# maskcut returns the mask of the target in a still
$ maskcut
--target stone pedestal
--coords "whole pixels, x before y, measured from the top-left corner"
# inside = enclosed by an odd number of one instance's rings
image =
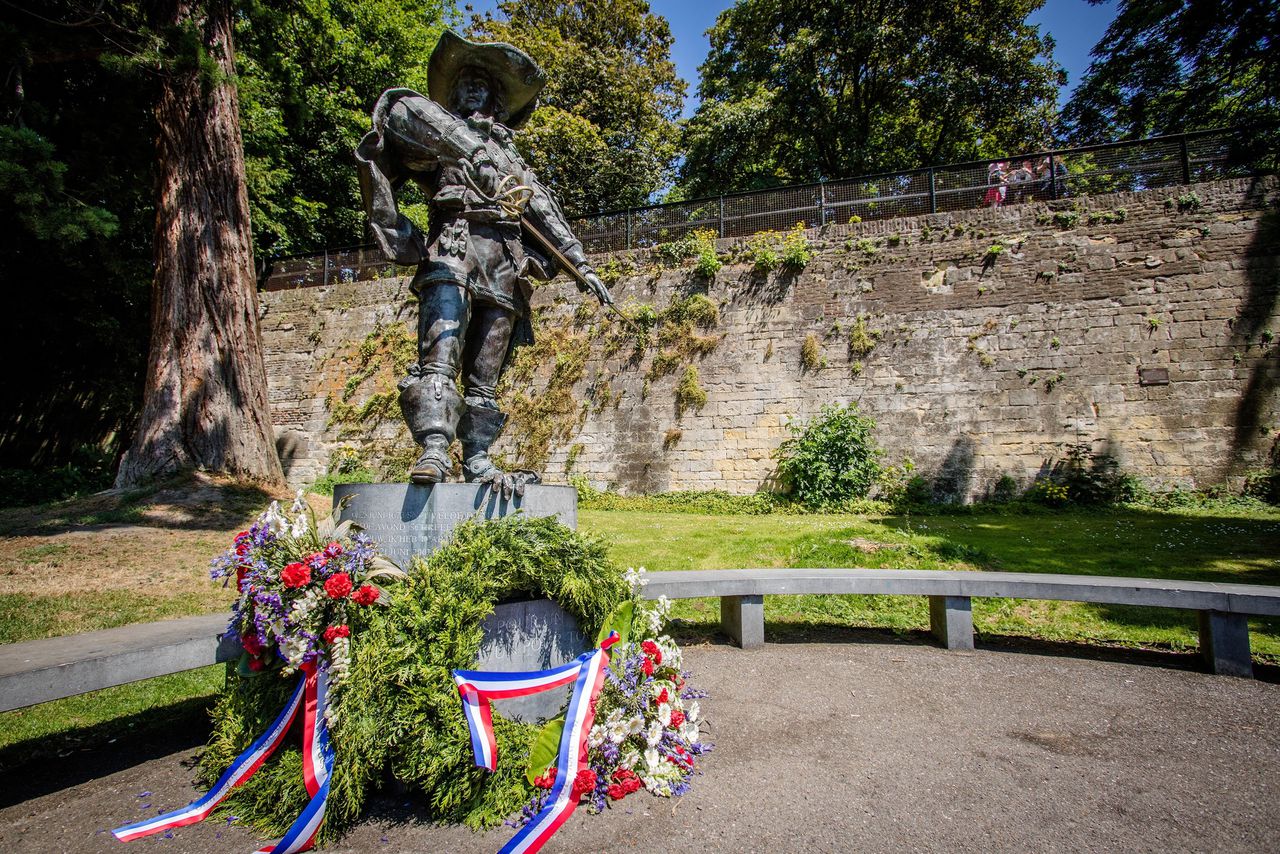
[[[396,564],[407,570],[414,555],[428,555],[441,545],[455,526],[468,519],[497,519],[519,512],[532,517],[557,516],[567,527],[576,528],[577,497],[574,488],[566,486],[530,485],[524,496],[505,499],[485,487],[462,483],[443,483],[427,486],[408,484],[345,484],[334,486],[334,504],[348,496],[353,496],[340,518],[354,520],[377,544],[380,551]]]
[[[334,505],[348,495],[353,497],[340,516],[358,523],[387,557],[407,571],[415,555],[427,556],[445,542],[455,526],[468,519],[497,519],[519,512],[531,517],[557,516],[564,525],[576,529],[577,495],[571,486],[528,485],[525,496],[506,500],[487,489],[468,484],[446,483],[427,486],[408,484],[348,484],[335,486]],[[474,670],[519,671],[549,669],[566,663],[589,649],[589,641],[582,635],[573,617],[549,599],[500,602],[482,625],[484,635]],[[533,722],[558,715],[567,700],[571,685],[527,697],[494,702],[495,711],[507,718]]]

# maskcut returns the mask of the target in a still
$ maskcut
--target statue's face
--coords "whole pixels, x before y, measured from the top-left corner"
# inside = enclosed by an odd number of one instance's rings
[[[463,115],[486,112],[490,104],[492,91],[490,80],[483,74],[469,69],[461,72],[455,85],[454,101]]]

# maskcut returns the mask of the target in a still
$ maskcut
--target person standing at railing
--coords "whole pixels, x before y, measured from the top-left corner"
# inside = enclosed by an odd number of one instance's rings
[[[1050,159],[1047,155],[1041,159],[1036,167],[1036,178],[1038,182],[1037,192],[1040,199],[1062,198],[1067,197],[1068,193],[1066,181],[1068,171],[1064,163],[1059,159],[1053,162],[1052,170],[1053,176],[1051,176]],[[1055,194],[1052,184],[1055,180],[1057,185]]]
[[[1007,191],[1006,180],[1007,162],[992,162],[988,168],[988,189],[982,201],[983,206],[993,207],[999,207],[1004,203]]]
[[[1024,160],[1021,165],[1008,176],[1009,196],[1011,203],[1020,203],[1029,199],[1031,195],[1031,189],[1034,179],[1031,160]]]

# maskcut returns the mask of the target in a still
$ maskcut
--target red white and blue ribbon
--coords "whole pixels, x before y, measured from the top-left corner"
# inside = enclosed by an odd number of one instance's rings
[[[497,747],[493,729],[490,701],[530,695],[570,683],[574,684],[558,752],[555,780],[542,810],[501,849],[500,854],[532,854],[540,849],[569,817],[577,805],[578,797],[573,795],[573,785],[579,771],[587,767],[588,757],[587,737],[594,721],[596,700],[603,685],[609,661],[608,649],[619,640],[615,631],[595,650],[585,653],[570,663],[550,670],[525,672],[454,671],[454,678],[463,701],[476,764],[491,771],[496,769]]]
[[[303,676],[281,713],[264,733],[239,756],[206,794],[184,808],[115,829],[112,834],[122,843],[198,822],[206,818],[235,787],[250,779],[283,741],[301,705],[304,715],[303,774],[310,802],[280,841],[262,848],[255,854],[296,854],[311,848],[323,820],[334,760],[334,752],[325,720],[327,676],[324,670],[310,663],[302,666]]]

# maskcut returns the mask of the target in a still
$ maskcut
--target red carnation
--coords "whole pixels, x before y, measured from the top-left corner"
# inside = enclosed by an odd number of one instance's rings
[[[344,572],[338,572],[327,580],[324,585],[325,592],[332,598],[337,599],[343,598],[352,592],[353,586],[349,575]]]
[[[243,648],[252,656],[259,656],[263,651],[264,647],[256,634],[251,633],[247,633],[242,636],[241,641]]]
[[[534,785],[540,788],[549,789],[554,785],[556,771],[554,768],[550,768],[541,775],[535,778]]]
[[[365,606],[370,605],[378,600],[380,594],[379,589],[371,585],[363,585],[351,596],[352,600],[358,605]]]
[[[641,668],[645,676],[652,676],[654,669],[654,665],[652,659],[646,657],[642,663]]]
[[[247,663],[248,669],[254,672],[261,672],[266,666],[262,659],[258,658],[250,658]]]
[[[574,780],[571,793],[571,798],[577,798],[582,795],[593,791],[597,784],[597,776],[595,771],[588,768],[579,771]]]
[[[671,716],[670,723],[672,727],[680,727],[686,720],[684,713],[678,710],[673,710]]]
[[[302,563],[291,563],[284,568],[281,573],[281,579],[286,588],[298,588],[303,586],[310,582],[311,578],[311,569]]]
[[[245,578],[249,568],[248,566],[242,565],[237,567],[236,572],[237,588],[238,592],[243,592],[245,587]]]
[[[662,654],[660,649],[654,641],[650,640],[646,640],[641,644],[641,648],[644,653],[653,660],[653,664],[660,665],[662,662]]]
[[[669,695],[667,689],[664,687],[657,696],[656,700],[658,704],[669,703]]]
[[[613,800],[621,800],[627,793],[625,787],[620,784],[612,784],[607,787],[608,797]]]
[[[247,531],[242,531],[236,535],[234,539],[235,547],[235,552],[238,556],[242,556],[247,553],[251,545],[251,534]]]
[[[621,769],[612,776],[616,785],[620,786],[625,794],[629,794],[634,792],[641,788],[642,782],[638,776],[632,771],[628,769]]]
[[[326,629],[323,634],[323,638],[326,643],[331,644],[338,638],[346,638],[350,636],[350,628],[346,625],[340,625],[336,626],[332,626]]]
[[[335,541],[330,543],[324,548],[323,553],[324,557],[331,559],[343,553],[343,548],[338,542]]]

